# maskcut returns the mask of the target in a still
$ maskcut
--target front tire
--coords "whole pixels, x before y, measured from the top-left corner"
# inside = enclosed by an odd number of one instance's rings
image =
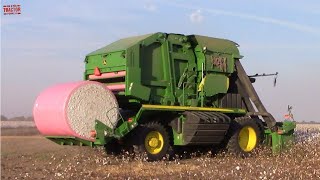
[[[227,149],[231,154],[240,155],[238,156],[246,157],[250,155],[255,149],[259,144],[261,141],[261,135],[262,133],[258,125],[256,120],[249,118],[236,118],[232,123],[230,128],[231,128],[229,132],[231,135],[229,141],[227,145]]]
[[[145,153],[147,156],[147,160],[150,161],[154,161],[161,160],[168,154],[169,154],[171,147],[170,137],[168,132],[166,128],[161,124],[157,122],[151,122],[143,125],[139,128],[139,132],[137,132],[137,139],[138,143],[137,144],[134,148],[136,153]]]

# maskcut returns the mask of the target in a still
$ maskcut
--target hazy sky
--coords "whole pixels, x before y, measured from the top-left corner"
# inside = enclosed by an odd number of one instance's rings
[[[272,78],[259,78],[255,84],[258,93],[269,110],[276,118],[281,119],[286,112],[287,104],[292,105],[296,120],[320,121],[318,113],[320,101],[320,0],[295,1],[291,0],[245,1],[200,1],[105,1],[81,0],[67,1],[48,0],[16,1],[2,1],[2,5],[11,4],[21,4],[22,15],[4,15],[2,10],[1,15],[1,113],[9,117],[23,115],[31,115],[34,101],[38,94],[45,88],[54,84],[81,80],[84,68],[83,60],[86,54],[120,38],[154,32],[168,32],[190,34],[197,34],[230,39],[240,44],[240,51],[244,57],[242,61],[248,74],[279,72],[278,85],[274,88]]]

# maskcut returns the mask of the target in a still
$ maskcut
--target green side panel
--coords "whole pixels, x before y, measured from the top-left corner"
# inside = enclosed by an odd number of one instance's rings
[[[128,94],[130,94],[141,99],[145,101],[148,101],[150,96],[151,90],[149,87],[144,86],[139,83],[133,82],[132,81],[129,85],[128,90]]]
[[[228,89],[228,81],[229,81],[227,76],[222,74],[208,74],[205,76],[204,91],[206,94],[206,96],[212,96],[221,93],[227,93]]]
[[[134,47],[129,49],[128,52],[130,52],[130,56],[128,58],[128,63],[130,60],[130,65],[127,66],[126,71],[126,86],[125,95],[128,96],[136,98],[141,100],[145,100],[145,101],[149,100],[150,94],[151,89],[147,87],[142,85],[141,80],[142,74],[142,70],[140,67],[140,62],[136,60],[140,58],[139,47],[135,46]]]
[[[100,54],[89,56],[86,57],[85,64],[86,71],[85,72],[86,75],[94,74],[94,70],[97,66],[99,68],[101,73],[120,71],[121,71],[125,70],[126,66],[126,51],[123,50],[123,51],[114,52],[105,54]]]
[[[126,83],[126,88],[125,95],[134,98],[144,101],[153,101],[152,98],[158,96],[154,93],[155,91],[153,87],[154,86],[158,87],[156,89],[160,88],[164,88],[168,85],[164,79],[165,73],[163,70],[162,55],[162,33],[156,33],[149,36],[145,37],[145,39],[130,47],[127,51]],[[163,98],[157,97],[158,101]],[[157,95],[162,97],[164,95]]]
[[[141,55],[140,62],[141,60],[141,67],[143,70],[141,74],[141,76],[142,84],[146,85],[159,86],[165,86],[167,85],[164,79],[164,73],[163,69],[164,67],[162,60],[161,45],[163,45],[159,42],[155,42],[147,46],[143,46],[140,51]]]

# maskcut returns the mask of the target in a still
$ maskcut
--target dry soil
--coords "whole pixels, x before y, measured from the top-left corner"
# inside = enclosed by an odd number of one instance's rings
[[[67,146],[60,146],[36,134],[34,129],[29,129],[29,135],[27,129],[2,129],[1,144],[1,179],[169,179],[248,179],[320,179],[320,125],[299,125],[296,132],[297,136],[297,141],[295,146],[287,152],[277,156],[272,155],[268,149],[262,149],[254,155],[245,159],[241,158],[233,157],[223,153],[215,155],[210,152],[193,153],[191,158],[186,158],[183,153],[178,155],[176,159],[157,162],[148,162],[127,152],[124,152],[117,156],[107,155],[102,148],[77,147]],[[14,135],[13,131],[23,131],[22,136]]]

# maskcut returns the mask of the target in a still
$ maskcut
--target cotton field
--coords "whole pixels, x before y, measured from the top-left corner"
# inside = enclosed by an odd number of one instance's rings
[[[39,136],[2,136],[1,173],[1,179],[38,179],[42,178],[47,179],[169,179],[263,179],[320,179],[320,125],[311,124],[298,124],[296,131],[296,144],[289,150],[279,155],[272,155],[269,148],[260,148],[253,157],[243,158],[237,158],[224,153],[215,154],[210,151],[201,151],[186,152],[178,154],[171,160],[166,160],[158,162],[148,162],[128,151],[126,151],[116,156],[106,154],[103,148],[96,148],[64,146],[57,145]]]

